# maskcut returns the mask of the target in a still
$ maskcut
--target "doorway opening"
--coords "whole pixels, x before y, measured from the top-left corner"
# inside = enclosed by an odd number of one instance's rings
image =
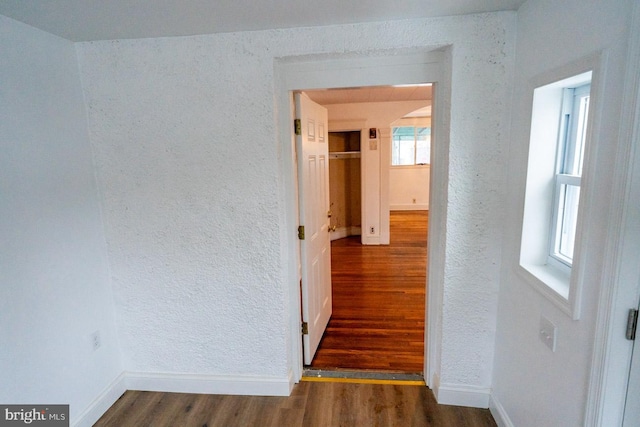
[[[425,355],[425,334],[429,166],[421,160],[424,154],[411,156],[413,164],[402,163],[392,166],[392,152],[401,151],[404,155],[411,151],[426,151],[429,159],[430,132],[427,140],[408,141],[406,130],[425,126],[430,131],[432,85],[413,86],[352,88],[336,90],[304,91],[311,99],[318,98],[329,111],[328,153],[330,198],[328,228],[331,239],[331,279],[333,312],[313,360],[305,366],[308,372],[341,371],[374,372],[397,375],[423,376]],[[342,123],[353,118],[344,112],[345,108],[366,119],[373,128],[333,131],[336,122]],[[384,228],[388,235],[372,244],[366,240],[375,234],[379,239]],[[363,163],[369,161],[368,169],[374,169],[377,176],[365,175]],[[412,193],[414,187],[426,188],[425,196]],[[380,92],[384,92],[384,101],[370,101]],[[366,100],[358,99],[358,92],[366,94]],[[362,203],[374,198],[378,203]]]
[[[300,285],[302,260],[299,233],[300,225],[298,159],[296,153],[296,136],[291,122],[295,109],[291,93],[308,89],[337,88],[344,90],[351,87],[413,84],[421,82],[431,82],[439,84],[434,92],[434,122],[432,128],[435,143],[431,150],[433,165],[431,169],[428,248],[429,258],[429,282],[426,313],[424,378],[426,383],[436,382],[440,366],[440,348],[442,344],[441,326],[446,242],[445,237],[447,209],[449,130],[450,118],[447,108],[451,101],[451,59],[448,47],[433,46],[399,51],[384,51],[342,55],[321,55],[280,58],[275,65],[276,99],[277,104],[276,115],[280,143],[281,165],[286,179],[282,182],[285,223],[290,225],[281,231],[283,260],[283,277],[287,293],[286,304],[289,314],[288,343],[290,387],[301,380],[304,367],[303,347],[300,338],[301,330],[304,326]],[[367,146],[370,127],[365,119],[360,118],[342,123],[343,130],[363,129],[362,139]],[[364,185],[377,178],[369,174],[376,165],[362,159]],[[378,210],[374,215],[387,216],[390,211]],[[385,230],[375,230],[380,234],[374,237],[379,240]],[[379,154],[391,156],[382,150]],[[363,218],[363,224],[367,224],[367,218]],[[379,200],[384,204],[389,200]]]

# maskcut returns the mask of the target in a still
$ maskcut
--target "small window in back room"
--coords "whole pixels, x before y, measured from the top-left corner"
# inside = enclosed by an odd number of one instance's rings
[[[520,263],[530,283],[575,318],[577,314],[575,299],[579,289],[573,273],[580,237],[580,204],[584,161],[589,142],[592,71],[590,71],[535,88],[533,98],[531,128],[520,258]]]
[[[563,88],[563,97],[560,134],[558,146],[553,206],[553,216],[549,250],[550,262],[558,262],[563,265],[570,268],[573,262],[574,247],[578,213],[583,160],[587,130],[590,95],[590,83],[574,88]]]
[[[431,135],[431,127],[404,126],[393,127],[392,140],[392,166],[401,166],[426,165],[430,163]]]

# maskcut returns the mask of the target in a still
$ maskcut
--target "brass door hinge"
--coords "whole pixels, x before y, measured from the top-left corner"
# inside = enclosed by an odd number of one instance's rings
[[[304,335],[308,335],[308,323],[306,322],[302,322],[302,334]]]
[[[295,135],[301,135],[301,120],[299,119],[294,119],[294,127]]]
[[[305,227],[303,226],[299,226],[298,229],[298,236],[299,240],[305,240]]]

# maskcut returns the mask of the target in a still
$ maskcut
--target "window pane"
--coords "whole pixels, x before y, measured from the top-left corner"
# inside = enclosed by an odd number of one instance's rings
[[[430,128],[416,128],[416,164],[430,164]]]
[[[582,167],[584,152],[584,143],[586,139],[587,126],[587,122],[589,107],[590,95],[579,97],[579,107],[578,122],[576,136],[576,143],[573,174],[578,175],[582,175]]]
[[[393,163],[396,165],[413,165],[415,157],[415,147],[413,139],[409,140],[411,141],[403,140],[397,141],[398,151],[397,149],[398,155],[396,161]]]
[[[563,184],[561,186],[560,202],[558,220],[558,235],[556,236],[557,246],[557,253],[571,262],[573,258],[575,237],[577,221],[579,199],[580,193],[580,187],[575,185]]]
[[[590,85],[585,85],[572,89],[566,89],[573,94],[564,100],[569,104],[570,114],[566,115],[568,122],[568,126],[566,136],[559,142],[559,151],[562,156],[562,162],[558,172],[563,174],[576,175],[580,176],[582,173],[582,168],[587,128],[590,97]]]
[[[415,160],[415,138],[414,127],[397,127],[393,129],[392,152],[392,165],[413,165]]]

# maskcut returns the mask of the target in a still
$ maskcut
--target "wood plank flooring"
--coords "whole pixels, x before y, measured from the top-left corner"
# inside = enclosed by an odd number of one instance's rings
[[[310,367],[320,369],[362,369],[384,371],[421,373],[423,369],[424,352],[425,297],[427,262],[427,239],[428,211],[392,211],[391,216],[391,244],[387,246],[361,246],[359,236],[332,241],[332,282],[333,314],[315,357]]]
[[[417,427],[427,426],[458,427],[496,427],[489,410],[441,405],[437,404],[430,390],[423,386],[410,386],[338,383],[300,382],[289,397],[235,396],[128,391],[104,414],[94,427],[175,427],[303,427],[359,426],[376,427],[388,426]]]

